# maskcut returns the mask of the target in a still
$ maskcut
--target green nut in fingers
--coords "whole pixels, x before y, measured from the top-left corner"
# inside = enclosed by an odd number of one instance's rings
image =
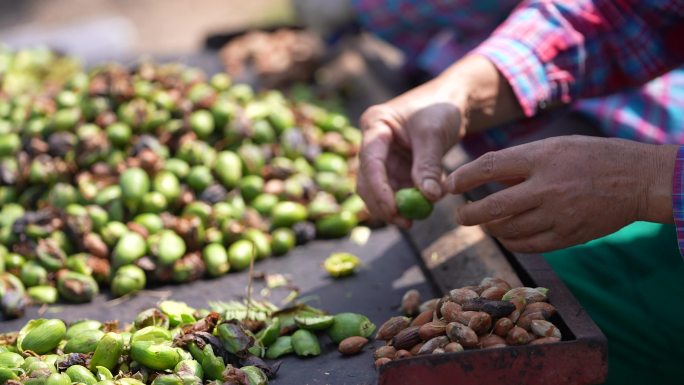
[[[17,340],[17,347],[20,352],[29,351],[39,354],[45,354],[51,351],[57,347],[64,336],[66,332],[66,326],[61,320],[55,319],[35,319],[30,321],[20,330]]]
[[[433,204],[416,188],[405,188],[396,192],[395,196],[398,212],[407,219],[420,220],[428,218],[432,212],[433,208]]]
[[[182,360],[182,356],[177,349],[167,344],[158,344],[147,341],[133,341],[131,344],[130,355],[132,359],[151,369],[158,370],[165,370],[172,369]]]
[[[304,329],[300,329],[295,332],[292,336],[291,342],[294,352],[299,356],[318,356],[320,353],[320,346],[316,335],[309,331]]]

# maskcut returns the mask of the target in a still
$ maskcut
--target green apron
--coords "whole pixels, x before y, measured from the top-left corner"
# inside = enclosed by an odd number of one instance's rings
[[[546,258],[558,276],[562,279],[607,337],[609,354],[609,368],[607,384],[642,384],[647,385],[670,384],[684,384],[684,261],[679,253],[674,226],[637,222],[613,234],[583,245],[545,254]]]

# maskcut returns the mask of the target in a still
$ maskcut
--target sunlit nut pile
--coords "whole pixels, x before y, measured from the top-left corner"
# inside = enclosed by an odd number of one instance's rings
[[[38,319],[29,321],[19,332],[0,335],[0,383],[11,385],[69,385],[73,383],[92,385],[193,385],[208,384],[241,385],[264,385],[275,376],[281,362],[269,364],[262,359],[275,359],[288,354],[295,354],[302,357],[319,355],[321,351],[316,333],[326,333],[333,342],[338,343],[340,351],[350,353],[361,348],[376,328],[363,314],[341,313],[333,316],[306,305],[298,305],[280,310],[272,304],[261,301],[212,303],[212,310],[196,310],[181,302],[163,301],[158,306],[139,313],[133,325],[121,326],[116,321],[103,323],[95,320],[83,320],[67,325],[59,319]]]
[[[135,293],[151,283],[188,282],[206,276],[219,276],[248,268],[251,259],[280,255],[316,237],[343,237],[368,216],[363,201],[353,191],[361,133],[342,115],[309,103],[293,103],[276,90],[257,95],[246,85],[233,85],[227,74],[217,74],[207,81],[201,71],[176,64],[159,65],[144,63],[132,70],[113,65],[71,75],[62,88],[13,97],[0,93],[0,268],[7,272],[0,274],[0,308],[4,317],[21,317],[28,297],[33,303],[54,303],[59,298],[71,302],[88,302],[107,285],[115,297]]]
[[[258,80],[261,85],[269,88],[280,87],[309,80],[317,67],[324,53],[323,43],[319,37],[309,32],[290,29],[281,29],[274,32],[253,31],[234,39],[225,45],[220,54],[227,73],[239,79],[251,81]]]
[[[525,287],[512,288],[507,282],[501,279],[488,277],[483,279],[478,286],[469,286],[452,290],[446,296],[429,300],[421,304],[420,294],[415,290],[410,290],[403,296],[402,309],[406,316],[392,317],[379,328],[375,339],[387,341],[386,345],[378,348],[374,353],[375,365],[379,367],[390,361],[420,355],[458,352],[469,349],[486,349],[529,344],[535,345],[557,342],[562,338],[560,330],[548,320],[556,313],[555,307],[547,302],[548,289],[539,287],[535,288]]]

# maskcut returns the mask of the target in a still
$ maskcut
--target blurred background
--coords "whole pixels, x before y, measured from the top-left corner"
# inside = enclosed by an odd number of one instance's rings
[[[77,56],[90,63],[111,59],[127,58],[143,54],[158,55],[170,55],[189,54],[201,50],[208,35],[253,27],[294,23],[295,17],[289,0],[203,0],[197,1],[173,0],[0,0],[0,40],[15,48],[44,44]]]

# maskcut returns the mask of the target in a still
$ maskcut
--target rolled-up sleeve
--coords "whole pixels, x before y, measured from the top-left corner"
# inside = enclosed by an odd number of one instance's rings
[[[672,204],[673,210],[673,216],[676,228],[679,248],[681,255],[684,256],[684,146],[682,146],[678,149],[673,178]]]
[[[523,2],[496,31],[473,52],[485,56],[494,63],[512,87],[525,114],[529,117],[550,106],[570,103],[580,98],[599,96],[641,85],[684,62],[684,0],[623,1],[605,0],[537,0]]]

